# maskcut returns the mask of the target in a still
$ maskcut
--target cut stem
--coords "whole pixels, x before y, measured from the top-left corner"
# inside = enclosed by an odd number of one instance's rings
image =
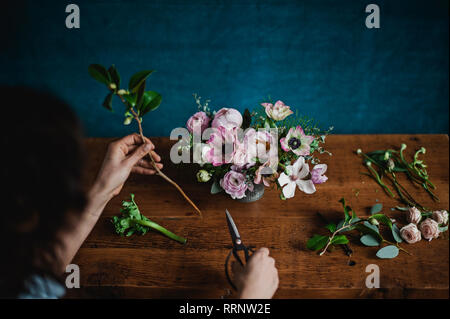
[[[202,214],[200,210],[193,202],[184,192],[179,185],[162,172],[156,164],[150,152],[146,154],[150,159],[152,164],[158,175],[165,179],[168,182],[174,186],[183,196],[186,200],[199,214],[201,218],[203,218]],[[139,130],[139,134],[141,138],[143,144],[145,144],[145,138],[143,134],[143,130],[141,122],[141,120],[135,110],[131,106],[130,111],[132,113],[134,118],[138,124]],[[117,94],[120,98],[123,103],[124,103],[126,107],[127,105],[125,101],[121,95]]]

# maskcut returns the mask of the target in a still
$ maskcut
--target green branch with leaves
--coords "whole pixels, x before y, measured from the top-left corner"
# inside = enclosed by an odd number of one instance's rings
[[[344,197],[340,201],[342,204],[344,212],[344,219],[337,223],[330,223],[324,227],[332,234],[327,236],[317,234],[308,240],[307,244],[307,248],[314,251],[320,251],[319,255],[322,256],[333,247],[337,245],[344,245],[350,243],[347,237],[344,233],[351,231],[356,231],[360,233],[360,242],[367,246],[377,246],[386,245],[377,252],[377,257],[382,258],[393,258],[397,256],[400,250],[410,254],[406,250],[400,247],[399,243],[403,242],[397,225],[387,216],[381,213],[383,207],[382,204],[376,204],[371,209],[371,215],[366,218],[361,218],[357,217],[355,211],[349,206],[347,206]],[[388,227],[392,235],[394,242],[389,241],[382,236],[379,229],[380,224]]]
[[[119,73],[114,64],[108,69],[99,64],[91,64],[88,69],[89,74],[97,81],[107,86],[109,91],[102,104],[107,110],[113,111],[112,103],[114,95],[118,97],[125,107],[125,117],[124,124],[129,125],[134,120],[137,122],[142,143],[145,143],[142,125],[143,116],[152,111],[158,108],[162,101],[162,96],[158,93],[154,91],[146,91],[146,80],[155,70],[146,70],[135,73],[129,80],[128,89],[121,89],[121,78]],[[199,214],[202,217],[201,211],[185,193],[179,185],[162,172],[156,164],[150,152],[146,155],[150,158],[152,164],[158,175],[174,186],[183,196],[188,202]]]
[[[374,151],[366,154],[360,149],[357,150],[357,154],[363,157],[364,161],[369,173],[362,173],[373,178],[392,199],[397,197],[388,185],[389,183],[393,187],[400,201],[410,207],[415,207],[419,209],[423,212],[429,210],[414,199],[414,198],[398,180],[398,175],[403,174],[414,184],[424,189],[431,197],[435,202],[440,200],[433,192],[436,187],[430,180],[427,170],[427,166],[423,160],[419,158],[419,154],[426,154],[426,149],[423,147],[416,151],[412,161],[408,163],[403,152],[407,148],[407,144],[402,144],[399,150],[395,150],[391,149]],[[385,182],[387,179],[388,183]]]

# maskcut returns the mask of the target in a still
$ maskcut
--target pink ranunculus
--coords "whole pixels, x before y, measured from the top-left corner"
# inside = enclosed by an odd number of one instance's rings
[[[220,181],[220,185],[225,191],[227,193],[234,199],[240,199],[246,196],[245,193],[248,188],[248,184],[246,182],[246,178],[244,174],[232,170],[227,172],[224,176]]]
[[[327,165],[325,164],[318,164],[314,166],[310,173],[311,173],[311,179],[314,184],[320,184],[326,182],[328,179],[328,177],[324,175],[327,170]]]
[[[274,105],[270,103],[261,103],[261,104],[265,109],[267,116],[277,121],[281,121],[285,119],[285,118],[293,113],[290,109],[290,107],[285,105],[283,101],[278,100]]]
[[[223,127],[227,129],[240,128],[242,124],[243,120],[241,113],[237,110],[232,108],[221,108],[215,115],[212,123],[212,127],[215,128]]]
[[[269,132],[262,130],[255,131],[257,130],[251,128],[246,130],[244,138],[244,143],[247,150],[248,157],[248,161],[254,163],[257,158],[263,163],[267,161],[270,155],[271,147],[275,147],[272,135]]]
[[[211,163],[215,166],[219,166],[226,163],[232,163],[234,155],[234,145],[236,141],[236,128],[232,129],[227,129],[221,126],[217,128],[214,128],[214,132],[210,136],[206,143],[211,146],[213,150],[211,152],[209,158]],[[223,154],[223,149],[225,150],[225,154]]]
[[[400,229],[400,234],[404,241],[405,240],[408,244],[412,244],[417,242],[421,240],[421,234],[416,225],[417,224],[410,223]]]
[[[431,241],[433,239],[438,237],[440,232],[439,228],[439,224],[434,220],[430,218],[426,218],[423,222],[420,223],[419,228],[422,234],[422,237],[427,240]]]
[[[441,211],[434,211],[432,214],[432,219],[436,221],[439,225],[443,225],[447,224],[449,220],[449,216],[447,211],[443,210]]]
[[[410,207],[408,211],[406,213],[406,218],[409,223],[418,224],[419,224],[422,218],[421,212],[415,207]]]
[[[204,131],[208,126],[210,121],[210,119],[206,114],[205,112],[200,111],[191,116],[188,120],[186,124],[187,129],[192,133],[194,132],[194,126],[199,125],[201,130],[200,133]]]
[[[234,144],[234,149],[233,164],[237,166],[238,167],[242,167],[248,164],[248,156],[246,148],[245,148],[243,143],[238,142],[237,140]]]

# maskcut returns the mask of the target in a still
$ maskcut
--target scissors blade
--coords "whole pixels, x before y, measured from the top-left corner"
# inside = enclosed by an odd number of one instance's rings
[[[233,244],[234,245],[240,245],[241,243],[240,235],[238,230],[228,210],[224,211],[226,212],[227,221],[230,233],[232,238]]]

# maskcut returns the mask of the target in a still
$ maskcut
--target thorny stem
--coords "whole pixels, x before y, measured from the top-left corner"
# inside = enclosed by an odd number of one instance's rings
[[[162,172],[156,164],[150,152],[146,154],[150,159],[152,164],[158,175],[159,175],[176,188],[183,196],[189,203],[199,214],[201,218],[203,218],[202,214],[200,210],[193,202],[184,192],[179,185]],[[131,106],[130,110],[134,117],[134,118],[138,124],[139,129],[139,133],[142,140],[142,143],[145,144],[145,138],[143,134],[142,123],[141,125],[141,120],[138,115],[133,108]],[[122,102],[123,103],[127,106],[126,102],[125,101],[121,95],[117,94],[120,98]]]

